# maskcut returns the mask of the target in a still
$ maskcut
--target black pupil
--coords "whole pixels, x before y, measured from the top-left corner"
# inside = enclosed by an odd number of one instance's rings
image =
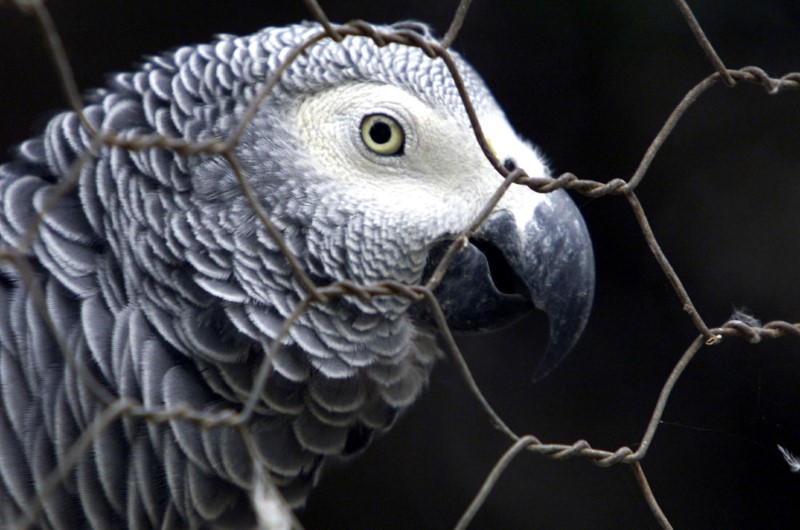
[[[377,144],[385,144],[390,141],[391,135],[391,127],[387,123],[383,122],[376,122],[370,127],[369,134],[371,139]]]
[[[511,172],[517,168],[517,164],[513,158],[508,158],[504,160],[503,165],[507,171]]]

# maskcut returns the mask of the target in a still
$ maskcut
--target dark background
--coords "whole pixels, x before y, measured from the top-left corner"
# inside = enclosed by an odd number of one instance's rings
[[[672,2],[666,0],[476,1],[456,46],[483,74],[516,127],[547,154],[556,173],[567,171],[595,180],[629,177],[660,126],[685,92],[712,70]],[[721,325],[735,309],[747,308],[762,320],[800,321],[800,213],[800,92],[771,96],[752,84],[729,90],[719,85],[692,108],[657,158],[638,192],[658,238],[709,326]],[[511,427],[549,441],[570,443],[584,437],[596,447],[610,449],[638,443],[665,378],[696,332],[648,250],[624,199],[575,197],[588,222],[597,254],[598,281],[595,309],[584,337],[571,357],[551,376],[535,386],[529,381],[546,340],[546,320],[536,315],[504,333],[462,341],[467,359],[485,395]],[[678,384],[644,466],[661,506],[677,528],[797,528],[800,511],[800,475],[791,473],[775,448],[779,443],[800,454],[800,339],[782,339],[753,346],[737,338],[701,352]],[[451,528],[509,442],[492,429],[449,360],[436,368],[428,392],[394,429],[354,462],[331,469],[300,516],[308,528]],[[102,84],[105,72],[126,69],[141,57],[182,44],[206,41],[219,31],[240,34],[309,17],[300,0],[210,2],[181,0],[111,2],[97,1],[52,2],[51,7],[82,89]],[[647,528],[656,526],[627,467],[600,469],[583,460],[560,462],[523,454],[508,469],[471,528]],[[800,70],[800,4],[795,0],[695,1],[696,14],[729,68],[755,64],[775,75]],[[10,8],[0,9],[0,146],[6,159],[9,147],[39,130],[49,113],[65,105],[35,22]],[[336,22],[359,18],[379,23],[411,18],[430,22],[441,36],[457,1],[328,0],[321,3]]]

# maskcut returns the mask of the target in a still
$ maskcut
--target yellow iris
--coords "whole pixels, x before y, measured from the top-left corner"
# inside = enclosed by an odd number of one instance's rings
[[[377,154],[384,156],[388,156],[402,154],[405,140],[404,132],[398,121],[389,116],[382,114],[373,114],[365,117],[361,125],[361,136],[365,144],[369,149]]]

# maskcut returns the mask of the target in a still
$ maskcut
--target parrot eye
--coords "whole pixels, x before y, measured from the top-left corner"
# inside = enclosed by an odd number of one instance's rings
[[[405,135],[403,129],[397,120],[384,114],[372,114],[367,116],[362,120],[361,127],[361,136],[364,143],[370,150],[379,155],[385,156],[402,155],[405,142]]]

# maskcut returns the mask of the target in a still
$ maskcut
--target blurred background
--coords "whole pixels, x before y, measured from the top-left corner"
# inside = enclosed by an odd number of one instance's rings
[[[672,1],[616,0],[476,0],[455,47],[482,73],[517,129],[547,154],[556,175],[567,170],[589,179],[629,178],[661,125],[685,93],[712,70]],[[704,96],[681,121],[637,191],[658,239],[709,326],[721,325],[735,310],[745,309],[762,320],[800,320],[800,91],[768,97],[760,87],[745,84],[729,90],[720,84]],[[646,246],[624,198],[591,199],[576,195],[595,242],[598,282],[594,311],[585,335],[572,355],[548,378],[534,386],[530,378],[546,343],[546,319],[538,314],[496,335],[462,339],[465,355],[485,396],[514,430],[567,444],[582,438],[602,449],[638,443],[664,380],[696,332]],[[800,455],[800,339],[787,338],[755,345],[734,338],[700,352],[677,385],[644,465],[657,499],[676,528],[796,528],[800,514],[800,474],[792,474],[775,447],[778,443]],[[307,528],[394,529],[451,528],[509,442],[492,428],[449,360],[436,367],[428,391],[389,433],[353,462],[332,466],[300,515]],[[106,73],[126,69],[146,55],[190,43],[205,42],[218,32],[239,34],[310,18],[300,0],[245,1],[170,0],[127,2],[53,1],[50,5],[82,90],[102,84]],[[558,462],[524,453],[509,467],[471,528],[601,529],[657,527],[627,467],[601,469],[584,460]],[[39,131],[51,113],[66,106],[36,23],[10,7],[0,9],[0,148],[4,161],[14,144]],[[795,0],[703,1],[692,7],[728,67],[759,65],[775,76],[800,69],[800,4]],[[457,1],[322,0],[322,5],[335,22],[361,18],[375,23],[417,18],[431,24],[439,35],[445,33]]]

